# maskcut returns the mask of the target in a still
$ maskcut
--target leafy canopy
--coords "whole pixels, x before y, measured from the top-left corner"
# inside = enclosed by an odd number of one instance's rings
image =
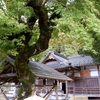
[[[47,4],[46,6],[48,9],[48,13],[51,17],[55,12],[58,18],[59,17],[61,18],[52,20],[52,22],[56,22],[56,26],[54,26],[54,31],[53,29],[52,37],[49,44],[49,49],[53,49],[57,50],[60,49],[61,53],[65,55],[74,55],[78,53],[77,51],[81,49],[88,50],[90,53],[90,51],[95,54],[99,54],[99,45],[97,42],[99,41],[100,37],[100,4],[99,0],[83,0],[67,0],[69,1],[63,0],[47,0]],[[13,39],[13,41],[11,41],[7,40],[7,36],[11,35],[12,33],[17,34],[18,34],[24,30],[24,32],[26,32],[30,31],[27,26],[26,24],[19,23],[18,20],[18,16],[25,15],[27,19],[28,18],[32,15],[37,17],[32,9],[33,8],[27,7],[25,5],[26,1],[24,0],[8,0],[5,2],[7,7],[7,12],[6,10],[7,15],[4,14],[2,10],[0,10],[0,19],[2,19],[0,23],[0,42],[1,46],[0,47],[2,52],[4,51],[7,53],[11,52],[16,51],[16,47],[22,45],[22,41],[26,38],[23,36],[17,39]],[[31,40],[30,41],[30,45],[34,44],[37,40],[39,36],[39,29],[37,25],[37,23],[34,28],[34,31],[31,31],[32,35],[33,35]],[[17,43],[17,46],[14,45]]]
[[[50,46],[51,46],[56,49],[60,49],[61,53],[65,55],[76,55],[80,49],[82,49],[90,51],[93,53],[100,53],[95,49],[97,48],[99,47],[95,45],[95,47],[94,49],[94,45],[97,40],[97,39],[94,38],[97,37],[99,41],[100,37],[100,9],[99,11],[100,6],[100,2],[96,0],[83,0],[75,0],[71,2],[70,1],[70,5],[68,2],[66,6],[56,4],[57,8],[56,13],[60,13],[62,17],[61,18],[56,20],[56,25],[54,29],[52,38],[50,42]]]
[[[23,35],[19,36],[21,37],[15,38],[11,41],[12,40],[8,39],[8,37],[13,35],[14,37],[16,34],[20,34],[22,32],[26,32],[24,33],[30,32],[33,36],[31,40],[30,41],[30,45],[31,45],[37,41],[39,34],[39,29],[37,24],[35,25],[33,30],[30,30],[27,24],[27,23],[24,22],[26,20],[32,16],[35,16],[35,14],[32,8],[30,7],[25,6],[26,2],[26,0],[8,0],[3,3],[5,4],[4,6],[1,1],[1,5],[2,4],[1,6],[0,13],[0,51],[1,51],[0,53],[3,55],[8,54],[17,53],[16,50],[18,47],[23,45],[22,41],[25,40],[25,36]],[[6,6],[6,9],[1,9],[5,6]],[[23,23],[19,21],[19,20],[23,21],[23,22]]]

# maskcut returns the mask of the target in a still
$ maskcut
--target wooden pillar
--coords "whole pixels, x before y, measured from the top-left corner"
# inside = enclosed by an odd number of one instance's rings
[[[56,100],[58,100],[58,89],[56,85],[55,90],[56,96]]]
[[[100,70],[99,72],[100,69],[98,64],[97,66],[98,73],[98,77],[99,87],[99,92],[100,90]]]
[[[75,94],[75,82],[73,80],[73,97]]]
[[[47,82],[49,80],[45,79],[45,83],[46,81],[45,85],[46,85],[48,85]],[[48,87],[46,86],[46,94],[48,90]]]
[[[62,82],[59,82],[59,90],[62,90]]]
[[[59,91],[60,89],[60,81],[57,81],[57,85]]]
[[[74,80],[73,81],[73,97],[75,94],[75,84]],[[74,78],[76,76],[74,75],[75,71],[73,70],[73,80]]]
[[[66,81],[66,98],[68,98],[68,81]]]
[[[57,83],[59,82],[55,81],[55,86],[56,84],[55,88],[56,100],[58,100],[58,87]]]

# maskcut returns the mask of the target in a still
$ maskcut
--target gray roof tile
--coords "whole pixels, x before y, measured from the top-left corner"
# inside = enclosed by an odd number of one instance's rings
[[[42,63],[36,62],[30,60],[29,62],[29,66],[33,74],[37,77],[44,78],[53,79],[65,81],[67,80],[70,81],[73,79],[70,79],[70,78],[66,76],[61,73],[60,73],[52,68],[51,68],[48,66]],[[8,59],[13,66],[14,64],[14,59],[10,57],[8,57]]]
[[[72,67],[76,67],[87,66],[94,65],[93,58],[90,56],[83,55],[85,56],[81,55],[79,55],[67,57],[65,57],[58,53],[53,51],[51,51],[47,56],[43,62],[44,63],[47,65],[53,68],[57,69],[61,68],[70,67],[71,66]],[[55,61],[51,61],[50,63],[50,61],[46,63],[45,63],[47,59],[48,60],[49,59],[55,59]]]
[[[69,63],[71,63],[71,66],[75,67],[80,66],[89,66],[95,64],[93,62],[93,58],[90,56],[84,56],[78,55],[76,56],[68,57],[69,59]]]

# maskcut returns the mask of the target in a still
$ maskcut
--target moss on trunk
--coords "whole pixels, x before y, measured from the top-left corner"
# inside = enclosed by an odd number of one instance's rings
[[[30,44],[28,44],[31,38],[31,34],[29,33],[23,33],[24,36],[25,34],[25,40],[23,41],[24,45],[25,46],[21,46],[23,47],[17,49],[18,55],[16,56],[15,65],[15,69],[17,73],[17,76],[19,80],[22,84],[22,86],[19,92],[19,96],[18,100],[24,100],[22,99],[30,96],[33,95],[35,91],[35,87],[34,82],[35,84],[35,78],[32,73],[28,65],[29,58],[34,55],[38,54],[42,52],[48,48],[49,41],[51,37],[52,29],[51,27],[50,29],[50,22],[48,18],[47,9],[43,6],[40,5],[40,3],[38,3],[38,0],[29,0],[27,6],[31,6],[38,17],[39,21],[38,22],[40,31],[40,35],[39,38],[36,43],[30,46],[28,45]],[[31,31],[36,21],[36,17],[34,20],[33,16],[32,16],[29,21],[28,23],[29,25],[29,29],[30,27]],[[31,23],[32,21],[32,25]]]
[[[25,98],[30,96],[34,94],[35,90],[34,81],[35,83],[35,78],[32,72],[31,71],[29,66],[28,65],[29,57],[27,56],[28,54],[28,52],[27,52],[25,47],[21,48],[23,49],[20,49],[19,53],[16,57],[15,64],[15,69],[17,73],[17,76],[19,80],[22,84],[21,88],[19,92],[19,100],[22,100],[22,98]]]

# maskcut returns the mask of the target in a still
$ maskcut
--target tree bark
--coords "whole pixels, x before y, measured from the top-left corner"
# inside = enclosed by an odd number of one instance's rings
[[[50,20],[49,22],[47,11],[45,7],[40,5],[43,3],[38,1],[40,0],[29,0],[28,4],[27,5],[27,6],[31,6],[36,14],[37,14],[39,20],[38,22],[40,31],[40,35],[38,40],[34,45],[30,46],[29,45],[28,43],[31,38],[31,37],[30,33],[26,34],[25,32],[25,34],[23,33],[25,36],[26,37],[24,41],[23,40],[24,46],[21,47],[17,49],[18,53],[16,57],[15,64],[15,69],[17,73],[17,76],[19,80],[22,84],[22,86],[19,92],[19,96],[18,100],[23,100],[25,98],[30,96],[34,94],[35,90],[35,84],[34,86],[35,80],[35,78],[30,69],[28,65],[29,58],[34,55],[38,54],[42,52],[48,48],[49,41],[51,37],[52,29],[50,27]],[[28,24],[31,31],[33,27],[35,22],[36,22],[36,19],[34,19],[31,17]],[[30,24],[30,23],[32,19],[33,23]]]
[[[23,100],[25,98],[30,96],[34,94],[35,88],[34,84],[35,80],[35,78],[30,69],[28,65],[28,61],[29,57],[28,55],[27,48],[26,47],[22,47],[19,51],[18,55],[16,56],[15,65],[15,69],[17,73],[17,76],[20,82],[21,84],[22,82],[22,85],[19,91],[18,97],[19,95],[18,100]]]

